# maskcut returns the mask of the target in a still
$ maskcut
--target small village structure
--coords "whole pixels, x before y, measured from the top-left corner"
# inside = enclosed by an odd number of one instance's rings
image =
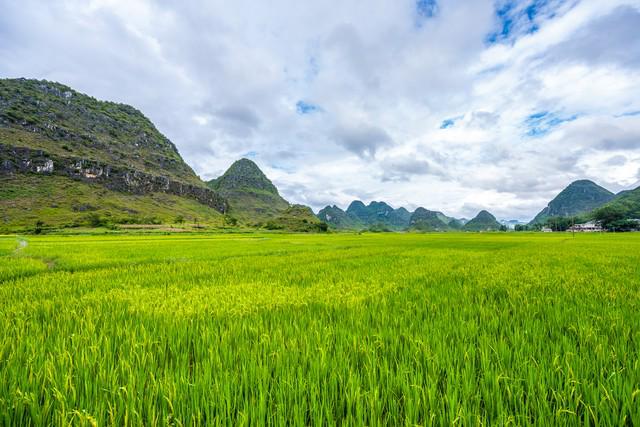
[[[569,228],[568,231],[573,232],[601,232],[605,231],[600,224],[597,223],[593,221],[589,221],[589,222],[581,224],[576,224]]]

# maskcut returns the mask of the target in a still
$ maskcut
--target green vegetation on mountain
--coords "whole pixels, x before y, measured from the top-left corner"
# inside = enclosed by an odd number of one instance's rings
[[[328,230],[328,225],[317,218],[309,207],[302,205],[292,205],[279,214],[274,218],[267,221],[263,228],[274,230],[282,230],[296,232],[324,232]]]
[[[2,79],[0,83],[0,204],[2,211],[0,230],[27,230],[36,224],[50,228],[127,224],[158,224],[191,223],[208,226],[265,226],[292,231],[320,231],[325,227],[308,208],[289,205],[254,163],[246,159],[239,160],[221,177],[206,185],[182,159],[173,143],[163,136],[142,113],[130,106],[97,100],[58,83],[21,79]]]
[[[351,203],[347,209],[346,213],[353,218],[361,223],[367,228],[372,228],[378,230],[385,230],[398,231],[406,229],[408,227],[411,214],[404,208],[395,209],[384,202],[373,201],[366,205],[362,202],[357,200]]]
[[[0,79],[0,144],[42,150],[53,155],[98,161],[106,165],[136,170],[152,175],[166,176],[177,181],[198,186],[205,185],[182,159],[174,144],[157,130],[153,124],[140,112],[131,106],[110,102],[99,101],[59,83],[24,79]]]
[[[155,225],[162,224],[180,227],[225,227],[224,216],[214,209],[187,198],[165,193],[154,193],[139,195],[109,190],[100,185],[78,181],[59,176],[46,176],[33,174],[16,177],[0,176],[0,233],[17,232],[31,232],[38,226],[43,229],[73,227],[96,227],[132,224]]]
[[[532,220],[530,224],[544,224],[547,218],[560,216],[565,217],[575,216],[581,214],[586,213],[602,206],[613,199],[616,196],[611,192],[589,180],[580,180],[572,183],[563,190]]]
[[[205,185],[182,159],[173,143],[163,136],[142,113],[130,106],[97,100],[58,83],[21,79],[0,79],[0,206],[1,210],[0,229],[6,231],[29,230],[37,225],[37,229],[85,226],[110,226],[126,224],[193,224],[218,227],[224,225],[222,212],[226,210],[225,200]]]
[[[366,225],[370,225],[385,221],[389,214],[394,209],[384,202],[371,201],[367,206],[362,201],[356,200],[350,204],[346,211],[349,215],[359,220]]]
[[[612,200],[604,206],[611,207],[622,212],[625,218],[630,219],[640,219],[640,186],[638,188],[621,192]]]
[[[443,214],[439,212],[431,211],[421,207],[418,207],[410,218],[409,229],[416,231],[449,231],[450,229],[449,225],[442,220]]]
[[[336,230],[367,230],[376,232],[387,231],[403,231],[407,230],[422,231],[440,231],[459,230],[463,225],[461,221],[447,216],[440,212],[432,212],[420,207],[413,213],[402,207],[395,209],[384,202],[374,201],[367,205],[357,199],[351,203],[346,212],[336,206],[327,206],[318,212],[318,217]]]
[[[388,223],[393,229],[398,230],[402,230],[406,229],[408,225],[411,218],[412,213],[403,207],[399,207],[401,208],[395,209],[388,214]]]
[[[251,160],[244,158],[233,163],[223,175],[208,182],[208,187],[220,194],[228,201],[229,207],[228,215],[238,219],[247,224],[254,226],[280,230],[313,232],[326,230],[326,226],[314,215],[310,208],[300,205],[290,205],[285,199],[281,197],[277,189],[256,164]]]
[[[609,231],[630,231],[640,229],[640,187],[633,190],[629,190],[618,193],[613,200],[601,207],[589,213],[588,217],[596,221],[605,229]]]
[[[465,231],[498,231],[505,228],[507,228],[500,224],[492,214],[485,210],[481,210],[477,215],[477,216],[465,224],[462,228]]]
[[[317,217],[322,221],[328,224],[332,228],[339,230],[360,230],[366,228],[365,224],[355,217],[347,213],[335,205],[331,206],[327,206],[319,211]]]
[[[359,230],[382,231],[400,231],[406,229],[409,223],[411,213],[404,208],[395,209],[384,202],[371,201],[367,206],[361,201],[355,200],[349,206],[345,212],[335,205],[326,207],[319,211],[318,218],[330,225],[333,228],[339,230]]]
[[[229,204],[229,214],[246,221],[262,222],[274,218],[289,208],[289,203],[281,197],[277,189],[253,161],[243,158],[233,163],[223,175],[207,183],[208,187],[225,197]]]

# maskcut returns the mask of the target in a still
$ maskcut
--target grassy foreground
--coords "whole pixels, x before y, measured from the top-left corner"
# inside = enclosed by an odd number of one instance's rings
[[[0,237],[0,425],[334,425],[478,425],[640,425],[640,235],[544,235],[504,234],[362,235],[312,235],[86,236]]]

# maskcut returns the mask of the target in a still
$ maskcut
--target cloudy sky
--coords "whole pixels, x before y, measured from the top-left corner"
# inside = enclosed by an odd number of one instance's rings
[[[640,185],[640,0],[324,0],[316,3],[296,0],[187,0],[183,2],[164,0],[0,0],[0,77],[27,77],[58,81],[97,98],[131,104],[145,113],[178,147],[184,158],[204,180],[218,176],[238,157],[255,159],[289,201],[308,204],[317,210],[328,203],[346,207],[351,200],[383,200],[397,207],[438,209],[450,215],[469,217],[485,207],[501,218],[530,219],[562,188],[575,179],[589,178],[614,191]]]

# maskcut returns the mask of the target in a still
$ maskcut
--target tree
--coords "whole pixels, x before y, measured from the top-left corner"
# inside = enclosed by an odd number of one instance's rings
[[[34,234],[41,234],[44,226],[44,222],[40,220],[38,220],[35,225],[34,232]]]
[[[95,213],[90,213],[87,217],[90,226],[95,228],[104,226],[106,222],[99,214]]]
[[[234,217],[227,214],[224,216],[225,225],[226,224],[230,226],[236,226],[238,222],[237,218]]]
[[[175,217],[174,220],[177,224],[183,224],[185,220],[184,217],[185,216],[179,215]]]
[[[563,217],[557,216],[555,217],[551,217],[546,220],[544,225],[550,228],[554,231],[558,232],[559,231],[567,231],[572,225],[576,223],[576,217]]]
[[[624,212],[620,209],[613,206],[606,206],[598,209],[594,212],[594,219],[605,229],[609,231],[627,231],[621,229],[629,226],[628,222],[625,218]]]

